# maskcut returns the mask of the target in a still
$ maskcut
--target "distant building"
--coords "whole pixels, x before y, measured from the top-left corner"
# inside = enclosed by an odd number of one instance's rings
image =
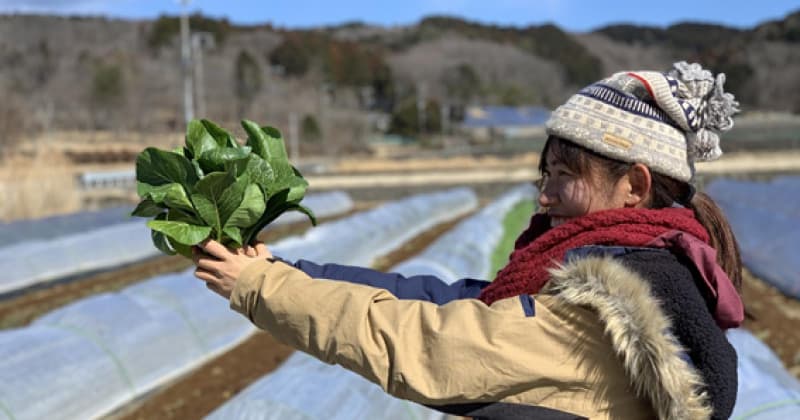
[[[459,127],[461,132],[475,142],[488,142],[501,139],[528,138],[535,138],[544,136],[544,125],[550,115],[550,111],[546,108],[533,106],[523,107],[495,106],[467,107],[463,121]]]

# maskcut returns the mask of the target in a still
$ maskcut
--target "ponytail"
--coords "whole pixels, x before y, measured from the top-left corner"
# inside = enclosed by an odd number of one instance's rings
[[[741,297],[742,273],[742,266],[740,253],[737,241],[730,225],[724,214],[711,197],[702,192],[695,192],[691,185],[657,173],[652,173],[652,199],[650,203],[650,208],[659,208],[670,207],[676,202],[693,210],[695,216],[710,235],[710,244],[717,252],[717,262],[730,279]]]
[[[742,294],[742,263],[738,244],[727,218],[710,196],[702,192],[696,192],[688,206],[694,211],[695,216],[708,232],[710,237],[710,245],[717,250],[717,261],[728,276],[739,294]]]

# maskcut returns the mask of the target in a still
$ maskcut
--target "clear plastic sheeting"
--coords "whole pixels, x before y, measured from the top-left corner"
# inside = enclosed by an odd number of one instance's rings
[[[0,249],[0,293],[4,293],[46,281],[108,267],[112,267],[148,258],[157,255],[157,249],[153,246],[149,231],[142,220],[109,226],[47,240],[28,241]]]
[[[785,369],[780,361],[770,348],[746,330],[736,329],[727,331],[727,337],[736,350],[738,357],[738,388],[736,404],[731,419],[774,420],[800,419],[800,382]]]
[[[341,367],[328,365],[302,353],[295,353],[278,369],[253,384],[209,415],[208,419],[268,420],[353,419],[443,419],[443,413],[387,395],[380,387]],[[482,278],[490,271],[488,265],[493,250],[503,235],[503,221],[507,212],[521,200],[531,200],[536,191],[531,185],[524,185],[513,189],[476,214],[463,221],[424,251],[422,255],[392,269],[408,275],[419,274],[433,274],[447,281],[467,276]],[[430,203],[448,204],[452,199],[441,195],[418,196],[377,209],[374,214],[363,220],[372,223],[382,220],[389,209],[403,208],[410,224],[439,213],[430,208],[416,209],[411,206],[425,205],[418,202],[418,198],[424,198]],[[334,228],[324,235],[335,235],[363,228],[361,224]],[[472,195],[461,189],[446,193],[465,199],[464,205],[472,201]],[[340,243],[336,236],[324,236],[319,243]],[[307,255],[288,253],[290,258],[302,257],[320,263]],[[364,256],[357,256],[353,259],[360,264],[369,259]],[[463,207],[450,204],[450,211]],[[396,231],[401,232],[409,226],[400,226]],[[277,246],[272,250],[279,256]],[[368,244],[374,248],[375,241]],[[294,247],[287,250],[294,253]],[[347,241],[354,240],[349,235]]]
[[[0,248],[0,294],[6,293],[44,282],[102,269],[106,269],[132,263],[160,255],[159,251],[153,246],[150,231],[145,225],[146,221],[138,218],[121,223],[111,223],[118,215],[116,210],[105,213],[96,213],[101,224],[98,228],[91,225],[92,216],[75,216],[74,221],[83,228],[60,236],[21,241],[13,245]],[[353,208],[353,202],[345,192],[331,192],[307,196],[302,202],[319,217],[327,217],[348,212]],[[306,216],[296,211],[281,216],[273,225],[278,225],[302,221]],[[59,225],[70,218],[54,219],[53,226]]]
[[[342,191],[330,191],[332,192],[319,193],[307,196],[303,200],[302,204],[312,210],[317,218],[321,218],[334,216],[346,213],[352,210],[354,206],[353,201],[347,193]],[[282,214],[278,219],[273,222],[270,226],[295,223],[299,222],[308,221],[307,215],[294,211]]]
[[[284,364],[275,371],[252,384],[242,392],[210,414],[206,419],[221,420],[235,419],[242,420],[260,420],[264,419],[297,420],[327,419],[331,420],[372,419],[393,420],[424,419],[429,420],[444,419],[443,414],[414,403],[392,397],[384,392],[381,388],[338,366],[325,364],[303,353],[295,352]]]
[[[479,203],[473,190],[466,188],[456,188],[444,191],[417,195],[401,200],[388,203],[368,211],[356,218],[350,218],[329,223],[311,230],[304,236],[280,241],[273,246],[272,251],[275,255],[290,260],[305,259],[319,263],[337,263],[366,266],[370,265],[375,257],[386,254],[414,236],[439,223],[453,219],[475,209]]]
[[[134,207],[116,207],[107,209],[82,212],[36,219],[15,221],[6,223],[0,222],[0,248],[24,241],[50,239],[121,223],[132,221],[131,212]]]
[[[705,190],[718,203],[725,213],[739,242],[743,263],[757,276],[787,294],[800,299],[800,261],[797,257],[797,245],[800,241],[800,177],[781,177],[768,182],[757,182],[722,179],[714,181]]]
[[[216,295],[205,288],[190,269],[181,273],[158,276],[116,292],[92,296],[46,314],[27,327],[0,331],[0,419],[66,419],[99,417],[166,382],[188,371],[246,339],[256,330],[247,319],[229,309],[228,305]],[[447,217],[449,206],[459,207],[460,200],[439,199],[438,206],[426,208],[444,220],[458,216],[457,210]],[[398,230],[374,231],[372,240],[397,243]],[[370,211],[345,218],[352,225],[363,225],[375,216]],[[371,253],[362,252],[358,258],[374,259],[384,249],[376,246]],[[474,198],[474,193],[448,193],[442,196],[458,196],[468,201]],[[387,206],[399,211],[381,214],[390,220],[400,214],[402,206]],[[331,241],[325,245],[330,251],[338,251],[340,244]],[[321,256],[327,260],[336,261],[322,252]],[[319,244],[311,243],[305,249],[311,249]],[[415,202],[408,198],[397,203]]]
[[[503,221],[507,213],[519,202],[533,200],[538,191],[529,183],[511,189],[475,215],[469,218],[441,237],[418,256],[396,266],[392,270],[407,276],[423,274],[432,274],[449,283],[462,278],[487,279],[491,277],[491,257],[495,248],[504,235]]]
[[[102,415],[165,382],[184,373],[247,338],[255,330],[247,320],[230,310],[220,298],[203,287],[193,275],[193,269],[180,274],[161,276],[125,289],[119,293],[97,295],[74,303],[45,315],[28,327],[0,332],[0,418],[27,419],[95,418]]]
[[[32,326],[23,329],[0,331],[0,419],[73,419],[94,417],[135,396],[133,386],[123,375],[118,364],[101,345],[70,330],[43,326]]]

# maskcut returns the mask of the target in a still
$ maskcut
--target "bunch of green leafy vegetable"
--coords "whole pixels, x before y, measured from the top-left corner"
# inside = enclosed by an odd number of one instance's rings
[[[239,247],[252,243],[260,231],[284,212],[295,210],[305,213],[315,225],[315,217],[309,209],[300,204],[308,185],[298,170],[289,163],[282,135],[276,128],[262,127],[245,119],[241,123],[247,135],[246,143],[242,146],[233,135],[209,120],[193,120],[188,125],[184,146],[171,151],[148,147],[137,156],[136,165],[137,191],[141,200],[131,215],[154,219],[147,222],[155,246],[165,253],[172,255],[177,253],[191,258],[191,247],[209,238],[216,240],[229,247]]]

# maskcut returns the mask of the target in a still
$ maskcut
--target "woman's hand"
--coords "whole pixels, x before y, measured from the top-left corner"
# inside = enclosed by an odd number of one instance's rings
[[[193,247],[193,260],[197,268],[194,273],[196,277],[206,282],[207,287],[225,298],[229,299],[238,278],[244,268],[252,262],[273,257],[264,243],[258,243],[254,246],[249,246],[232,250],[213,240],[207,240],[197,246]]]

